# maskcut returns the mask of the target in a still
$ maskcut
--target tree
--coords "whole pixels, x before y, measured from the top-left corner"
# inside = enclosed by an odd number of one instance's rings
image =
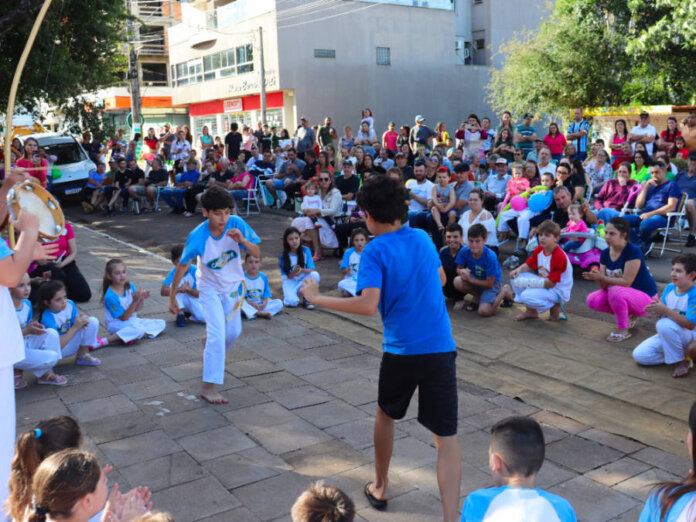
[[[122,80],[126,62],[123,45],[127,16],[123,2],[116,0],[54,0],[43,22],[22,75],[17,96],[17,104],[30,112],[35,110],[39,100],[61,106],[72,97],[118,83]],[[0,62],[0,113],[6,107],[10,87],[18,61],[27,39],[37,12],[43,2],[36,0],[1,0],[0,5],[0,46],[3,50],[3,58]]]
[[[681,0],[558,0],[549,18],[540,24],[537,34],[521,33],[501,47],[500,51],[505,57],[503,68],[493,71],[487,93],[489,103],[497,110],[510,110],[518,114],[529,111],[552,114],[579,106],[689,103],[696,92],[696,76],[688,65],[696,59],[696,46],[691,35],[688,44],[681,43],[695,28],[685,29],[674,18],[674,4],[682,4],[683,10],[688,11],[688,2]],[[671,30],[655,35],[655,27],[667,27]]]
[[[104,108],[102,102],[91,102],[81,96],[72,99],[60,108],[72,134],[80,134],[85,131],[91,132],[93,141],[102,143],[106,141],[115,134],[115,127],[112,122],[104,119]]]

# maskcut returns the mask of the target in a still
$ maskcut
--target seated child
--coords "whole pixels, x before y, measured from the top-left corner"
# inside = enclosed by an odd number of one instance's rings
[[[318,193],[318,186],[314,180],[309,180],[304,186],[304,195],[302,200],[301,209],[303,212],[307,209],[316,209],[321,210],[323,205],[321,197]],[[322,227],[318,220],[318,216],[315,214],[308,216],[315,225],[313,226],[318,229]],[[329,226],[333,226],[334,222],[332,218],[328,216],[324,216],[324,219]]]
[[[508,201],[513,197],[521,194],[530,188],[529,180],[523,176],[524,171],[522,163],[513,163],[511,166],[511,177],[507,183],[506,198]]]
[[[444,296],[455,301],[454,307],[459,311],[464,305],[464,296],[454,285],[454,281],[457,276],[457,271],[456,258],[462,248],[463,231],[462,226],[456,223],[449,223],[445,229],[445,241],[446,245],[440,249],[439,254],[441,263],[446,279],[443,289]]]
[[[291,510],[291,516],[292,522],[313,522],[317,521],[328,522],[353,522],[355,515],[355,509],[353,501],[343,491],[336,487],[326,485],[321,481],[312,484],[298,497]]]
[[[445,227],[443,223],[457,222],[457,213],[454,207],[457,198],[455,192],[454,187],[450,182],[450,173],[448,167],[438,167],[436,177],[436,183],[432,188],[431,197],[429,202],[430,210],[433,220],[441,233],[444,232]]]
[[[672,261],[671,275],[672,283],[668,284],[662,292],[661,301],[657,299],[650,304],[646,306],[645,310],[659,317],[656,326],[657,334],[645,340],[636,347],[633,352],[633,358],[637,363],[642,365],[675,364],[673,377],[677,378],[687,376],[690,364],[686,357],[686,349],[695,338],[696,314],[696,288],[693,283],[696,276],[696,254],[682,254],[675,257]]]
[[[102,362],[89,354],[89,350],[102,348],[114,339],[110,338],[106,339],[98,338],[99,321],[95,318],[79,313],[73,301],[67,299],[65,284],[58,280],[52,280],[43,284],[39,289],[38,306],[41,322],[44,327],[55,330],[59,335],[61,349],[63,358],[76,355],[75,364],[86,366],[99,366]]]
[[[190,319],[196,322],[205,323],[202,307],[199,298],[199,292],[197,287],[196,272],[196,266],[192,264],[182,279],[176,292],[176,299],[181,311],[176,318],[176,326],[183,327],[187,326],[186,319],[186,313],[190,314]],[[170,253],[170,259],[174,266],[170,271],[163,282],[160,293],[161,297],[169,297],[172,291],[171,286],[176,268],[181,258],[183,250],[183,245],[179,244],[172,247]]]
[[[361,252],[368,241],[368,232],[363,228],[355,228],[351,234],[351,241],[352,247],[345,251],[340,266],[345,278],[338,283],[338,288],[345,297],[356,296],[356,290]]]
[[[468,230],[468,246],[463,247],[458,254],[455,261],[458,275],[454,280],[454,287],[464,295],[469,294],[473,297],[471,301],[466,307],[466,311],[477,311],[480,316],[487,317],[493,315],[502,301],[502,295],[500,291],[502,280],[502,271],[496,255],[492,250],[485,245],[487,238],[487,229],[479,223],[471,226]],[[461,301],[455,305],[454,310],[461,310],[465,302]],[[504,305],[509,307],[512,303],[508,300]]]
[[[566,227],[562,229],[562,233],[570,233],[574,232],[585,233],[588,231],[587,225],[582,218],[581,204],[574,203],[569,206],[568,210],[569,220]],[[585,240],[581,238],[576,239],[571,237],[562,244],[562,247],[565,252],[573,252],[579,248]]]
[[[150,295],[150,291],[137,288],[127,278],[127,269],[125,263],[119,259],[111,259],[106,264],[102,287],[103,291],[102,298],[104,303],[106,327],[110,334],[115,335],[125,344],[129,344],[146,336],[150,338],[155,337],[165,329],[166,325],[165,321],[161,319],[146,319],[137,317],[137,313],[142,307],[145,301]]]
[[[267,276],[259,270],[261,266],[261,259],[250,254],[246,254],[244,266],[246,290],[245,300],[242,306],[242,311],[249,320],[258,317],[269,319],[281,311],[283,307],[283,302],[279,299],[272,299],[272,295],[270,289]]]
[[[517,230],[517,236],[519,239],[519,248],[526,246],[530,231],[530,220],[540,213],[534,212],[528,208],[518,211],[511,208],[500,213],[497,223],[497,229],[501,240],[507,239],[509,235],[510,227],[509,223],[516,218]],[[541,177],[541,186],[544,189],[536,189],[542,191],[552,190],[555,186],[555,180],[553,175],[549,172],[545,172]],[[534,193],[528,191],[520,195],[529,198]]]
[[[45,329],[39,321],[33,320],[32,305],[28,299],[31,289],[30,276],[25,272],[20,283],[14,288],[9,290],[24,338],[25,358],[14,365],[14,385],[16,390],[26,387],[26,383],[23,378],[23,371],[30,371],[36,376],[38,384],[45,384],[61,386],[67,384],[67,377],[53,373],[53,367],[62,357],[59,334],[53,329]]]
[[[500,421],[491,428],[491,440],[489,448],[489,466],[496,487],[477,490],[469,494],[464,504],[461,518],[461,522],[478,522],[498,520],[509,522],[575,522],[577,518],[572,507],[566,499],[534,487],[535,478],[543,464],[545,456],[545,443],[543,433],[537,421],[527,417],[510,417]]]
[[[297,307],[300,303],[300,298],[298,293],[304,281],[307,277],[312,278],[319,282],[320,278],[319,273],[314,270],[315,266],[313,261],[311,252],[308,247],[302,245],[299,230],[294,227],[290,227],[285,230],[283,238],[283,252],[279,257],[282,280],[283,296],[283,305],[291,307]],[[307,309],[315,308],[303,296],[302,303]]]
[[[514,318],[519,321],[537,317],[539,313],[550,312],[549,320],[568,319],[561,305],[569,301],[573,283],[573,277],[572,266],[566,254],[557,244],[560,234],[560,226],[551,220],[545,220],[537,228],[537,233],[539,245],[532,253],[524,264],[509,273],[512,287],[505,285],[501,293],[504,299],[512,299],[526,306],[526,311]]]

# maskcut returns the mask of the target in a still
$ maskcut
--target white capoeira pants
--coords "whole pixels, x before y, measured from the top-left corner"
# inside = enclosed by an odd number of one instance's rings
[[[187,312],[191,314],[190,320],[201,323],[205,322],[202,306],[200,302],[200,299],[185,293],[176,293],[176,299],[179,307],[182,312]]]
[[[60,338],[56,330],[48,328],[44,334],[36,335],[30,335],[24,338],[25,350],[25,359],[19,362],[14,365],[15,369],[32,372],[37,378],[42,376],[48,371],[52,369],[62,357],[60,345]]]
[[[95,347],[97,343],[97,335],[99,327],[99,322],[97,318],[93,317],[89,317],[87,325],[78,331],[62,349],[62,357],[64,358],[72,356],[76,354],[81,346]]]
[[[110,334],[116,334],[125,343],[146,337],[153,338],[160,334],[166,328],[166,322],[161,319],[147,319],[141,318],[133,316],[126,321],[116,319],[106,322],[106,328]]]
[[[355,297],[357,293],[357,281],[351,277],[352,278],[346,278],[338,282],[338,291],[346,292]]]
[[[509,231],[509,227],[506,222],[516,217],[517,219],[518,237],[522,239],[528,239],[530,230],[530,219],[538,214],[527,209],[520,211],[510,209],[501,213],[498,223],[498,232],[505,232]]]
[[[672,364],[680,362],[685,359],[685,350],[689,343],[696,338],[696,330],[690,330],[682,327],[672,320],[668,318],[662,318],[657,321],[656,326],[657,334],[646,339],[637,346],[633,351],[633,358],[638,364],[645,365]]]
[[[283,302],[279,299],[269,299],[264,308],[260,311],[269,313],[273,316],[280,312],[283,307]],[[252,319],[256,317],[258,310],[249,304],[247,300],[245,300],[242,306],[242,311],[248,319]]]
[[[522,273],[510,281],[512,287],[515,293],[515,302],[523,304],[528,307],[536,310],[540,313],[544,313],[553,307],[554,305],[559,304],[560,294],[553,288],[548,289],[544,288],[527,287],[520,284],[526,279],[537,279],[544,280],[541,276],[530,273]]]
[[[316,271],[311,271],[313,272],[303,274],[296,278],[286,278],[282,280],[283,298],[283,303],[285,306],[294,307],[298,306],[300,302],[299,292],[305,279],[308,277],[314,278],[318,284],[320,281],[320,274]]]
[[[13,365],[0,367],[0,404],[2,404],[3,420],[0,424],[0,506],[3,506],[9,495],[9,491],[8,484],[11,473],[11,463],[14,455],[16,422],[15,402],[14,379]],[[4,508],[0,508],[0,521],[11,520],[3,515],[5,512]]]
[[[200,291],[200,301],[202,305],[206,326],[206,343],[203,356],[203,370],[202,381],[206,383],[222,384],[224,382],[225,358],[226,350],[233,345],[241,333],[242,325],[241,310],[245,293],[245,286],[241,283],[238,289],[230,294],[222,294],[212,290],[205,289]]]

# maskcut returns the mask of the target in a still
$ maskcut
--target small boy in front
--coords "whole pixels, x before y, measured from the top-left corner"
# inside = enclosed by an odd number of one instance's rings
[[[241,310],[244,299],[244,273],[241,260],[241,249],[260,258],[259,238],[250,226],[239,217],[230,214],[235,202],[223,187],[213,186],[204,193],[201,199],[202,212],[206,220],[189,233],[183,252],[171,284],[171,288],[178,288],[192,261],[196,259],[199,293],[206,325],[206,337],[203,361],[201,397],[211,404],[225,404],[230,402],[217,391],[216,384],[223,384],[224,380],[226,349],[233,345],[242,331]],[[176,315],[181,313],[175,293],[169,293],[169,311]]]
[[[241,310],[248,319],[252,319],[258,317],[269,319],[281,311],[283,307],[283,302],[279,299],[272,299],[269,283],[266,274],[260,272],[261,263],[261,259],[248,253],[245,258],[244,268],[246,289],[245,296],[245,300]]]
[[[656,326],[657,334],[645,340],[634,349],[633,354],[634,360],[642,365],[674,364],[673,377],[678,378],[686,376],[689,372],[690,364],[686,357],[686,352],[691,342],[695,340],[696,312],[696,289],[694,282],[696,275],[696,254],[682,254],[672,259],[671,283],[666,286],[662,293],[661,300],[656,299],[644,309],[659,317]]]
[[[577,518],[572,507],[567,500],[535,487],[535,478],[543,464],[545,456],[545,445],[543,433],[537,421],[527,417],[510,417],[500,421],[491,428],[491,440],[489,448],[489,466],[496,487],[478,490],[469,494],[463,506],[461,522],[503,521],[508,522],[575,522]]]
[[[398,180],[382,175],[373,175],[364,183],[358,195],[358,205],[365,211],[367,228],[376,237],[364,247],[361,258],[356,297],[342,298],[321,295],[316,281],[307,279],[302,288],[303,296],[313,304],[348,313],[371,315],[379,308],[384,328],[383,357],[381,362],[378,387],[378,404],[374,429],[375,479],[365,485],[364,494],[373,508],[383,510],[387,508],[388,490],[388,471],[392,453],[395,421],[404,417],[415,389],[419,390],[418,421],[433,433],[437,450],[437,477],[445,522],[455,522],[458,518],[461,465],[457,437],[457,388],[455,363],[456,349],[442,291],[446,279],[438,255],[430,238],[424,230],[401,226],[406,209],[406,190]]]
[[[291,516],[292,522],[353,522],[355,515],[355,507],[353,501],[341,489],[325,484],[322,480],[310,485],[297,499],[291,509]]]
[[[445,245],[439,251],[440,260],[446,277],[446,282],[442,289],[445,297],[454,300],[453,310],[461,310],[465,305],[464,296],[454,285],[454,281],[457,276],[457,271],[456,258],[462,248],[463,230],[461,226],[456,223],[449,223],[445,228]]]
[[[478,223],[469,228],[467,234],[468,245],[460,250],[455,261],[457,266],[457,276],[454,281],[455,288],[464,295],[469,294],[473,297],[471,301],[466,307],[466,311],[478,311],[479,316],[488,317],[493,315],[502,301],[503,296],[500,292],[502,280],[502,271],[496,254],[485,245],[487,238],[487,230],[482,224]],[[504,306],[511,306],[511,302],[507,301]]]
[[[540,313],[549,312],[549,320],[558,321],[561,317],[562,305],[569,301],[573,283],[572,265],[563,249],[558,246],[560,231],[559,225],[550,220],[545,220],[537,228],[537,234],[539,245],[532,253],[524,264],[510,272],[512,289],[506,284],[501,292],[502,299],[513,299],[518,303],[525,304],[526,310],[514,318],[518,321],[537,318]],[[563,319],[567,318],[564,312]]]
[[[180,311],[176,318],[176,326],[181,327],[187,326],[186,318],[185,314],[188,313],[193,321],[204,323],[205,319],[199,297],[199,291],[197,287],[196,273],[197,267],[191,264],[182,278],[178,288],[174,291]],[[170,251],[170,257],[171,261],[174,266],[170,271],[164,280],[160,292],[161,297],[170,297],[173,290],[172,283],[175,272],[183,251],[183,245],[179,244],[172,247]]]

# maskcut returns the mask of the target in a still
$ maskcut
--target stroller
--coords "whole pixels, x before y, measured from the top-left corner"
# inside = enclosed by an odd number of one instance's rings
[[[573,240],[580,239],[584,240],[580,246],[575,250],[571,252],[566,252],[571,264],[579,267],[584,271],[598,271],[600,266],[600,257],[602,250],[606,249],[608,245],[603,237],[598,236],[596,230],[591,230],[585,233],[574,232],[564,233],[560,234],[559,243],[564,239],[569,239]],[[530,255],[538,245],[538,240],[536,236],[529,241],[526,250]]]

